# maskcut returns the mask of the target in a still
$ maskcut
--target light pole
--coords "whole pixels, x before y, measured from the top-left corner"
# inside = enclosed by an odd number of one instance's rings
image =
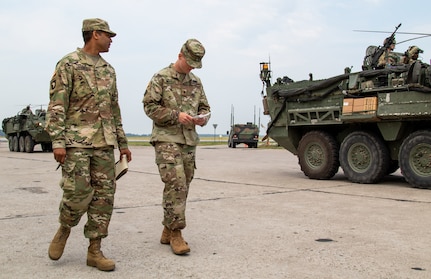
[[[219,124],[213,124],[214,130],[214,143],[215,141],[216,133],[216,129],[218,125]]]

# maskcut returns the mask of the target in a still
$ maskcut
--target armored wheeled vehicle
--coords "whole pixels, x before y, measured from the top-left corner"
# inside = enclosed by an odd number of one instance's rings
[[[14,116],[3,119],[2,128],[6,138],[8,138],[9,150],[15,152],[25,152],[30,153],[34,152],[35,145],[40,144],[43,151],[47,152],[52,151],[52,143],[49,134],[44,130],[46,111],[43,109],[36,109],[34,114],[29,106],[28,106]]]
[[[363,65],[363,70],[359,72],[352,72],[347,67],[343,74],[322,80],[313,80],[312,75],[306,80],[295,82],[287,77],[279,78],[272,85],[270,63],[260,63],[260,77],[267,90],[262,90],[264,113],[270,116],[266,137],[270,137],[280,145],[297,156],[300,167],[304,174],[311,179],[330,179],[338,172],[340,165],[347,179],[356,183],[378,183],[385,176],[394,172],[399,168],[406,181],[413,187],[431,189],[431,66],[418,60],[412,63],[389,66],[380,69]]]
[[[236,124],[232,125],[229,133],[228,142],[228,147],[232,148],[236,148],[237,145],[242,143],[247,145],[248,148],[257,148],[259,139],[259,127],[251,122],[247,122],[246,124]]]

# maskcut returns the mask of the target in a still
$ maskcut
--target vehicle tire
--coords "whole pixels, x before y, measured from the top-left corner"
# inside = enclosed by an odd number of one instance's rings
[[[431,130],[421,130],[413,133],[404,140],[400,148],[399,155],[399,164],[401,172],[408,183],[414,187],[419,188],[431,188]]]
[[[18,139],[19,148],[20,152],[25,152],[25,136],[19,136]]]
[[[14,150],[13,143],[13,137],[9,137],[8,139],[8,143],[9,151],[13,152],[14,151],[13,148]]]
[[[301,139],[298,146],[298,156],[301,169],[306,176],[312,179],[330,179],[338,172],[339,166],[339,147],[337,142],[331,134],[323,131],[312,131],[305,134]]]
[[[19,141],[17,136],[13,136],[12,141],[13,147],[13,151],[15,152],[19,152]]]
[[[351,182],[371,184],[379,181],[388,173],[390,162],[390,158],[388,149],[381,138],[370,132],[359,131],[357,132],[353,132],[346,137],[341,144],[340,149],[340,164],[346,176]]]
[[[25,151],[28,153],[33,153],[34,149],[35,143],[31,136],[29,135],[28,134],[25,138]]]

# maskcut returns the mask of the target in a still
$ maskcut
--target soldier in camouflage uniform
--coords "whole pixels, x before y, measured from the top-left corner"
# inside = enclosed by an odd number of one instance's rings
[[[409,47],[402,58],[402,62],[405,64],[411,64],[415,63],[418,59],[419,57],[419,53],[423,53],[423,50],[416,46],[409,46]]]
[[[165,185],[163,193],[163,200],[164,218],[162,223],[164,227],[160,243],[165,244],[170,244],[173,252],[178,255],[187,253],[191,250],[182,237],[181,232],[186,226],[186,220],[185,216],[186,202],[190,184],[194,176],[196,147],[199,142],[199,138],[195,128],[196,125],[205,126],[209,119],[210,108],[200,79],[191,72],[194,68],[202,68],[201,60],[205,53],[205,49],[197,39],[189,39],[183,44],[176,62],[161,70],[153,76],[146,89],[143,100],[145,113],[153,120],[153,128],[150,142],[155,148],[155,159],[161,178]]]
[[[103,52],[108,52],[112,39],[116,34],[110,30],[107,22],[101,19],[84,19],[82,30],[85,46],[63,57],[57,64],[50,86],[50,102],[48,107],[46,129],[52,140],[54,158],[62,167],[62,178],[59,184],[63,191],[63,195],[59,208],[60,214],[59,218],[60,226],[49,247],[49,257],[53,260],[58,260],[62,255],[71,228],[78,224],[83,214],[87,213],[87,222],[84,228],[84,236],[90,240],[87,257],[87,265],[106,271],[114,270],[116,264],[111,259],[107,259],[100,250],[101,240],[108,235],[108,228],[112,213],[116,188],[114,148],[119,148],[121,156],[125,155],[130,162],[131,154],[122,124],[116,81],[116,75],[113,67],[99,55]]]
[[[383,54],[379,57],[378,61],[377,68],[383,68],[396,65],[399,64],[399,57],[393,52],[395,48],[396,43],[395,39],[392,39],[392,43],[386,48]],[[387,42],[390,38],[386,38],[383,43],[385,47]]]

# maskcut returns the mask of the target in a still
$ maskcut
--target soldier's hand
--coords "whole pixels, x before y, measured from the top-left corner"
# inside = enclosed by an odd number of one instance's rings
[[[193,118],[193,117],[188,114],[184,112],[180,112],[178,116],[178,120],[181,124],[185,125],[189,125],[194,123]]]
[[[195,125],[199,125],[202,126],[206,123],[207,119],[206,117],[201,117],[203,118],[194,118],[193,120]]]
[[[61,164],[63,164],[65,160],[66,156],[66,149],[64,148],[54,148],[53,151],[54,157],[57,162]]]
[[[124,148],[120,149],[120,158],[124,155],[126,155],[127,160],[129,163],[132,159],[131,151],[127,148]]]

